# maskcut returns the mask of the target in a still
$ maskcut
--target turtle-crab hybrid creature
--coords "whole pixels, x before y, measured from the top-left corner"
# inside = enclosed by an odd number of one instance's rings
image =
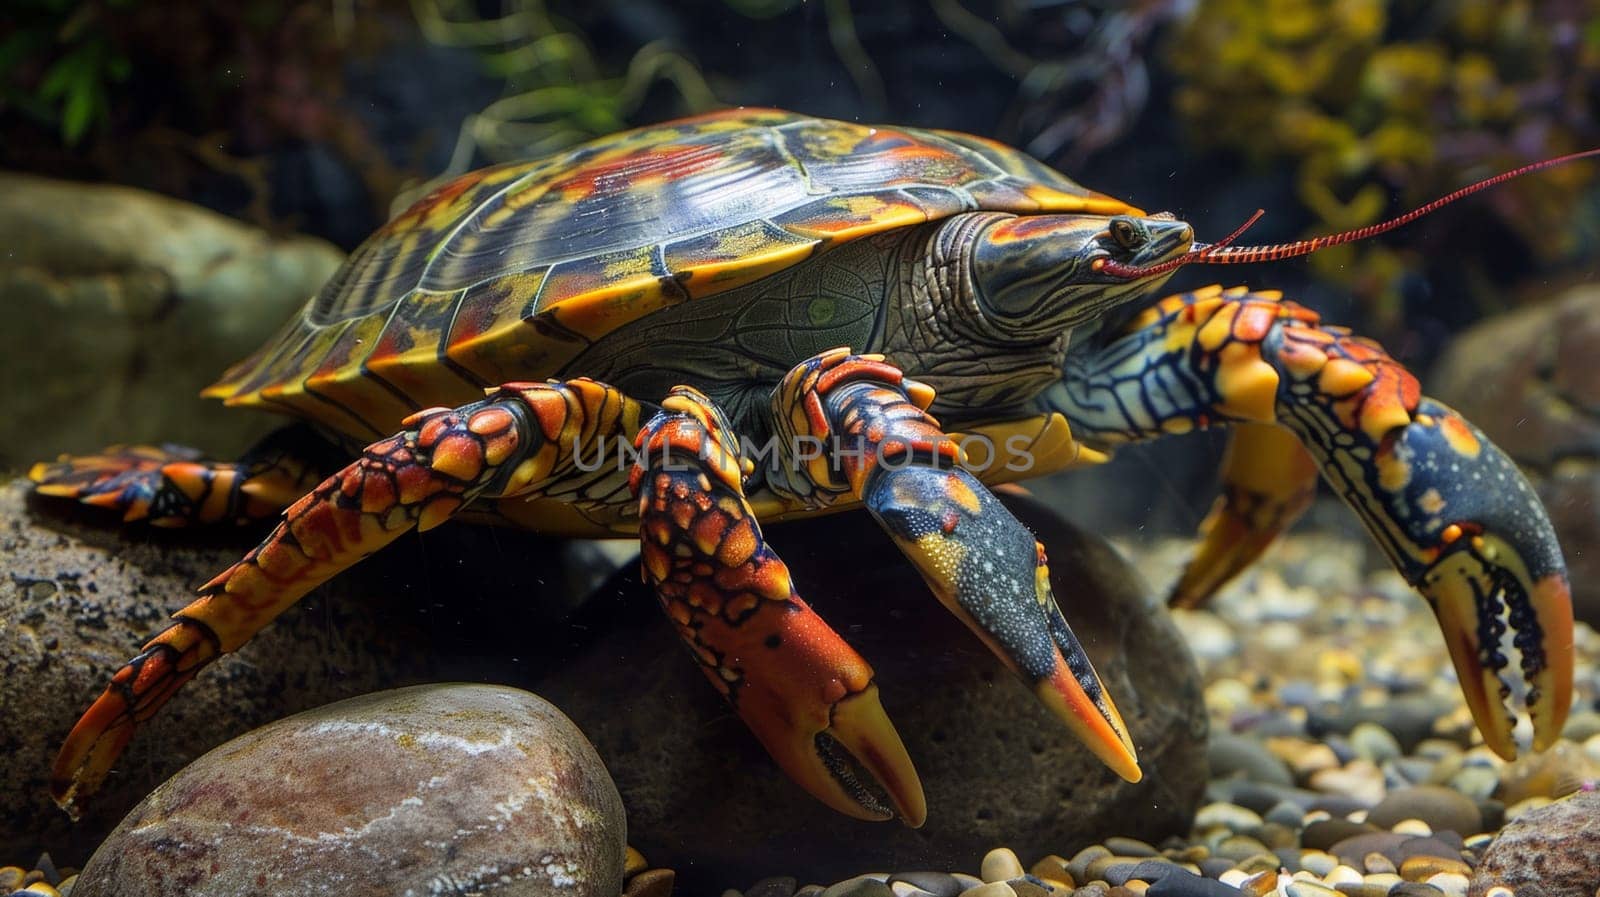
[[[1538,749],[1558,736],[1571,698],[1572,617],[1563,561],[1546,514],[1513,464],[1466,420],[1420,393],[1415,378],[1380,349],[1273,293],[1211,287],[1169,297],[1114,327],[1107,315],[1163,283],[1176,263],[1224,254],[1194,243],[1190,225],[1091,191],[1013,149],[969,135],[831,121],[746,108],[614,135],[547,159],[488,168],[439,187],[372,236],[278,336],[208,390],[228,404],[289,412],[316,423],[359,457],[329,477],[271,443],[236,461],[211,461],[175,448],[121,448],[35,467],[37,488],[168,526],[283,518],[261,544],[209,583],[114,679],[69,735],[53,771],[53,793],[69,813],[101,782],[135,730],[205,665],[240,646],[308,591],[414,527],[425,530],[458,516],[581,536],[638,535],[645,576],[697,662],[782,768],[816,798],[853,817],[922,823],[927,809],[915,770],[879,699],[870,666],[809,608],[757,522],[865,505],[944,604],[1004,660],[1100,759],[1131,782],[1141,775],[1128,730],[1052,597],[1042,548],[985,486],[1102,460],[1113,446],[1224,424],[1234,428],[1221,497],[1173,600],[1198,603],[1257,556],[1308,504],[1320,471],[1435,610],[1476,722],[1496,753],[1515,755],[1501,635],[1513,629]]]

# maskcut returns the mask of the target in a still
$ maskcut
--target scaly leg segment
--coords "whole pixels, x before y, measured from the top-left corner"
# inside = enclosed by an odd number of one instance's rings
[[[911,827],[921,826],[927,813],[922,787],[902,742],[882,707],[870,665],[810,608],[795,589],[786,566],[768,546],[743,492],[743,479],[750,469],[723,414],[696,390],[678,386],[638,437],[639,458],[629,481],[639,500],[642,569],[674,626],[712,684],[726,698],[778,764],[795,781],[833,809],[858,818],[881,821],[897,814]],[[863,783],[850,764],[851,758],[883,789],[887,804]]]
[[[1416,379],[1375,343],[1321,323],[1315,313],[1268,293],[1213,287],[1165,299],[1136,319],[1124,334],[1096,352],[1072,359],[1061,408],[1080,440],[1109,445],[1217,424],[1276,423],[1291,432],[1317,462],[1323,476],[1361,519],[1399,571],[1427,598],[1441,626],[1468,703],[1488,745],[1503,757],[1514,757],[1513,717],[1504,704],[1512,689],[1501,677],[1510,664],[1500,641],[1509,628],[1515,635],[1538,750],[1557,739],[1570,704],[1573,672],[1573,622],[1566,568],[1548,516],[1514,464],[1475,428],[1448,407],[1421,395]],[[1296,494],[1299,486],[1283,482],[1278,494]],[[1280,467],[1291,472],[1299,462],[1279,458]]]
[[[616,391],[588,380],[561,383],[506,385],[483,400],[454,409],[432,408],[407,418],[402,432],[369,446],[357,460],[292,504],[275,530],[241,560],[201,588],[199,598],[173,616],[174,622],[113,676],[112,681],[69,734],[52,771],[52,793],[61,806],[75,816],[80,803],[97,788],[140,724],[151,717],[179,688],[216,657],[235,650],[313,588],[415,527],[424,531],[443,522],[477,497],[534,493],[543,482],[571,472],[574,448],[637,431],[639,406]]]
[[[1288,429],[1272,424],[1240,423],[1233,426],[1222,470],[1222,493],[1201,525],[1201,544],[1173,588],[1168,604],[1189,608],[1199,606],[1252,563],[1309,508],[1315,497],[1319,470],[1316,462]]]
[[[241,524],[271,518],[321,480],[321,473],[287,431],[276,432],[235,462],[207,460],[198,451],[180,446],[112,446],[93,456],[64,456],[56,462],[40,462],[28,472],[39,494],[75,500],[85,504],[121,512],[125,523],[144,519],[154,526],[171,527],[224,523]]]
[[[840,348],[801,363],[775,390],[773,404],[780,453],[789,453],[781,472],[804,482],[809,501],[822,506],[840,497],[859,498],[922,575],[935,595],[1033,688],[1036,694],[1102,761],[1130,782],[1141,779],[1134,748],[1123,720],[1062,615],[1051,591],[1043,548],[1020,522],[969,472],[957,466],[961,451],[926,412],[934,394],[875,355],[852,355]],[[809,458],[792,449],[809,443],[822,449]]]

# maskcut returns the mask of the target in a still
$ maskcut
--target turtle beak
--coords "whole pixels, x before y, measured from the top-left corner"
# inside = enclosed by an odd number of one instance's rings
[[[1548,749],[1559,738],[1571,699],[1574,661],[1572,609],[1569,583],[1563,572],[1553,571],[1535,579],[1529,575],[1526,562],[1509,542],[1493,535],[1460,536],[1460,547],[1447,552],[1428,569],[1420,588],[1433,607],[1471,713],[1488,746],[1503,759],[1514,759],[1518,751],[1512,734],[1515,717],[1505,702],[1513,690],[1505,674],[1510,661],[1501,650],[1500,637],[1509,627],[1515,631],[1513,644],[1519,649],[1528,710],[1533,723],[1535,751]]]
[[[819,800],[839,812],[862,820],[881,821],[898,816],[908,827],[919,828],[926,819],[926,804],[920,780],[900,737],[883,709],[876,684],[870,684],[829,704],[802,706],[765,701],[755,692],[742,695],[738,703],[740,714],[777,764],[794,781]]]

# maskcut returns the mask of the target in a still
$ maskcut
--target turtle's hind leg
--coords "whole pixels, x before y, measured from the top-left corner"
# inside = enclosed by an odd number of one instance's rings
[[[637,431],[639,404],[608,387],[582,379],[564,382],[507,384],[480,401],[456,408],[431,408],[406,418],[399,433],[368,446],[357,459],[291,504],[274,530],[243,558],[201,588],[199,597],[174,615],[172,624],[121,669],[68,735],[52,769],[51,788],[55,800],[71,815],[99,786],[140,723],[152,717],[202,667],[239,647],[308,592],[414,528],[426,530],[443,523],[476,498],[530,494],[550,481],[573,476],[576,448]]]
[[[271,434],[235,461],[210,460],[194,449],[175,445],[111,446],[94,455],[64,456],[56,461],[36,463],[28,473],[39,495],[75,500],[83,504],[119,512],[125,522],[146,521],[155,526],[168,527],[215,524],[243,524],[271,518],[311,488],[331,469],[310,430],[293,426]]]

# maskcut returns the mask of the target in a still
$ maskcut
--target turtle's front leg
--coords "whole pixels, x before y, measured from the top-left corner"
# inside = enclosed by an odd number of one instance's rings
[[[1525,479],[1505,455],[1457,413],[1420,393],[1416,379],[1374,343],[1320,323],[1317,314],[1271,294],[1213,287],[1165,299],[1147,311],[1111,344],[1072,362],[1060,405],[1081,440],[1111,444],[1216,424],[1277,423],[1292,433],[1316,461],[1324,478],[1359,516],[1401,573],[1424,594],[1437,616],[1470,709],[1489,746],[1503,757],[1514,757],[1513,717],[1503,704],[1512,689],[1500,676],[1509,665],[1501,640],[1509,628],[1519,649],[1537,750],[1558,738],[1570,703],[1573,673],[1573,619],[1565,565],[1548,517]],[[1299,494],[1298,484],[1279,480],[1278,495]],[[1298,461],[1279,457],[1283,470],[1299,470]]]
[[[200,589],[200,597],[174,615],[173,623],[122,668],[69,734],[52,769],[51,794],[70,815],[95,791],[140,724],[155,714],[202,667],[237,648],[312,589],[415,527],[424,531],[445,521],[477,497],[526,494],[550,479],[572,474],[575,449],[637,430],[640,406],[613,389],[589,380],[560,383],[508,384],[481,401],[454,409],[434,408],[405,419],[402,432],[368,446],[362,456],[291,505],[274,531],[237,563]]]
[[[921,785],[905,748],[883,709],[870,665],[810,608],[796,591],[785,564],[768,546],[743,492],[743,477],[751,470],[721,412],[692,387],[677,387],[638,437],[638,458],[629,482],[639,499],[642,569],[691,654],[778,764],[797,783],[832,808],[857,818],[881,820],[897,814],[911,827],[921,826],[927,813]],[[856,776],[847,756],[863,767],[887,795],[888,806]]]
[[[936,596],[1032,687],[1039,698],[1108,766],[1130,782],[1141,779],[1135,750],[1122,718],[1054,601],[1043,549],[1030,532],[971,474],[957,465],[961,450],[926,412],[934,393],[874,355],[852,355],[839,348],[802,363],[774,390],[773,407],[783,465],[769,476],[770,486],[821,506],[839,498],[859,498],[918,570]]]

